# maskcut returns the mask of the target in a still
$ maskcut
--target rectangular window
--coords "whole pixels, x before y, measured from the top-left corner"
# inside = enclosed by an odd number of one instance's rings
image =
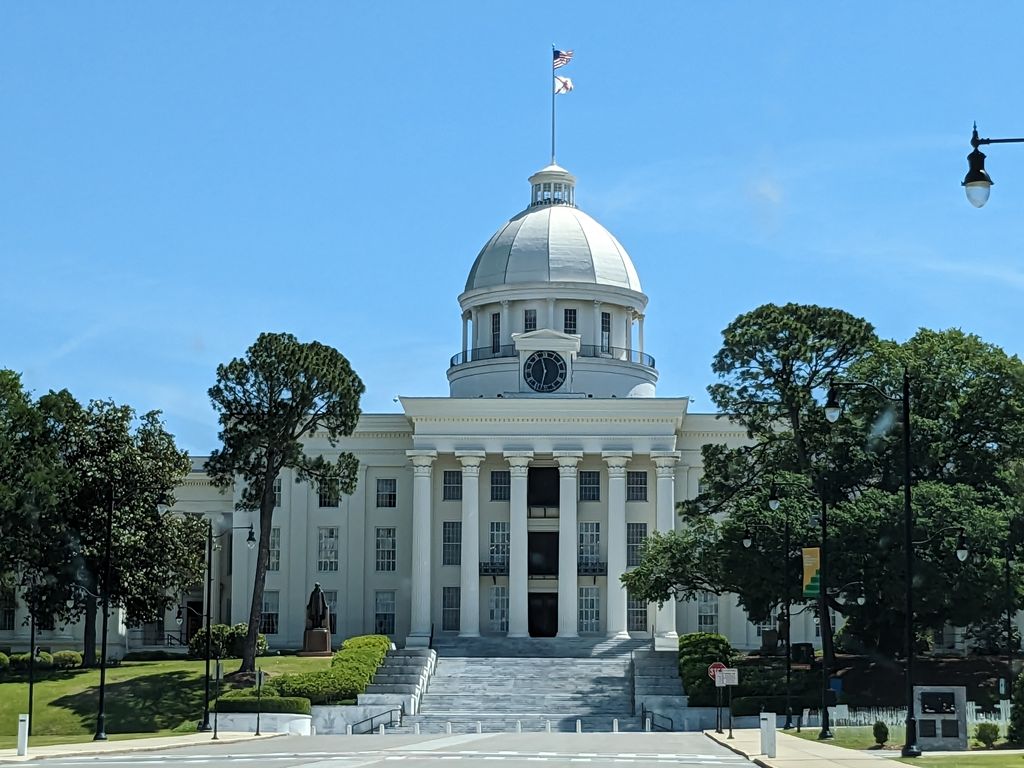
[[[536,309],[526,309],[524,312],[524,332],[528,332],[535,331],[537,327],[537,316]]]
[[[596,586],[579,587],[578,628],[578,632],[595,633],[600,631],[600,588]]]
[[[491,630],[497,632],[508,632],[508,624],[509,600],[507,586],[501,585],[495,585],[490,588],[489,601],[489,618]]]
[[[269,635],[275,635],[278,633],[279,613],[279,591],[265,591],[263,595],[261,620],[260,627],[260,632]]]
[[[566,308],[563,312],[563,329],[566,334],[577,334],[577,310],[573,308]]]
[[[319,507],[324,508],[337,507],[339,504],[339,488],[337,480],[330,480],[319,484]]]
[[[272,527],[270,534],[268,571],[280,571],[281,544],[281,531],[279,527]]]
[[[500,353],[501,343],[501,318],[500,313],[491,313],[491,349],[492,353],[496,354]]]
[[[376,530],[376,572],[392,572],[396,571],[396,527],[378,527]]]
[[[462,472],[458,470],[445,470],[443,473],[443,492],[442,499],[448,501],[460,501],[462,498]]]
[[[339,529],[335,527],[319,527],[318,532],[318,572],[335,572],[339,570]]]
[[[16,603],[14,591],[9,589],[0,590],[0,631],[13,631],[15,627],[15,613]]]
[[[460,587],[442,587],[442,631],[458,631],[460,627]]]
[[[698,597],[698,631],[710,633],[718,633],[719,599],[717,595],[707,592],[701,592]]]
[[[510,546],[510,539],[509,522],[505,521],[489,522],[489,557],[491,563],[508,564],[509,560]]]
[[[324,594],[328,606],[329,616],[329,622],[330,632],[333,636],[338,632],[337,628],[338,624],[337,615],[337,591],[333,590],[327,591],[325,589]]]
[[[395,591],[375,591],[375,634],[390,635],[395,634]]]
[[[627,595],[627,632],[644,632],[649,631],[648,605],[645,601],[632,598],[632,595]]]
[[[582,564],[595,565],[600,561],[600,523],[592,521],[578,522],[578,562]]]
[[[457,521],[444,521],[442,524],[442,565],[461,565],[461,522]]]
[[[645,502],[648,500],[647,491],[647,471],[628,471],[627,476],[626,501],[641,501]]]
[[[579,471],[579,501],[600,501],[600,471]]]
[[[382,478],[376,480],[376,508],[393,508],[397,507],[397,480],[393,478]]]
[[[641,550],[647,536],[647,523],[627,523],[626,551],[627,557],[627,566],[636,566],[640,565],[641,559]]]
[[[274,504],[275,508],[281,507],[282,501],[282,481],[280,477],[277,477],[273,482]]]
[[[506,501],[510,500],[510,472],[507,470],[496,470],[490,472],[490,501]]]
[[[601,312],[601,352],[606,353],[610,352],[611,330],[611,314],[607,312]]]

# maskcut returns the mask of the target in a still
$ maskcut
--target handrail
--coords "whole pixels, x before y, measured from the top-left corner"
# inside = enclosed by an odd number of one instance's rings
[[[642,703],[641,706],[641,714],[642,726],[645,725],[648,714],[651,718],[652,728],[663,731],[670,732],[674,732],[674,723],[673,719],[667,716],[661,715],[649,709]],[[658,723],[658,718],[668,723],[668,727]]]
[[[655,368],[655,357],[635,349],[598,345],[582,344],[578,354],[580,358],[606,358],[640,365],[651,368]],[[450,367],[455,367],[469,363],[487,360],[518,357],[519,353],[514,344],[505,344],[497,347],[489,346],[468,349],[454,355],[450,358]]]
[[[431,623],[431,628],[429,637],[428,642],[428,649],[432,649],[433,647],[434,635],[435,627],[434,623]]]
[[[500,345],[496,351],[493,346],[481,347],[472,349],[461,352],[451,357],[450,363],[450,367],[454,367],[471,362],[494,359],[515,357],[519,354],[514,345]]]
[[[398,712],[398,725],[401,725],[404,712],[404,707],[402,708],[393,708],[386,711],[362,720],[352,724],[352,733],[372,733],[375,729],[377,725],[391,725],[395,724],[395,720],[394,713]],[[361,726],[366,723],[370,723],[369,728],[365,731],[357,731],[357,727]],[[388,722],[377,723],[373,722],[378,718],[381,718],[385,716],[389,717]]]
[[[629,674],[630,694],[630,716],[635,718],[635,701],[636,697],[635,684],[636,669],[635,668],[635,650],[631,650],[630,653]]]

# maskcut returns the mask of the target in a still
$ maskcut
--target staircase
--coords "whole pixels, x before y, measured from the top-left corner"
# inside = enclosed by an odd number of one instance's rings
[[[497,638],[451,639],[440,639],[435,645],[438,655],[436,669],[420,701],[418,714],[406,717],[402,725],[389,731],[411,733],[419,723],[421,733],[444,733],[449,722],[453,733],[475,733],[479,722],[483,732],[515,732],[518,720],[524,731],[544,731],[549,720],[553,731],[575,731],[577,719],[585,732],[612,731],[612,719],[618,719],[620,730],[639,730],[641,724],[633,709],[630,651],[648,644],[643,641],[541,638],[517,639]]]

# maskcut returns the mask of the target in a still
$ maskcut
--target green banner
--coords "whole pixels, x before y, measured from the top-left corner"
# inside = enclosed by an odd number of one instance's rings
[[[820,548],[816,547],[802,549],[803,565],[803,595],[807,597],[816,597],[820,596]]]

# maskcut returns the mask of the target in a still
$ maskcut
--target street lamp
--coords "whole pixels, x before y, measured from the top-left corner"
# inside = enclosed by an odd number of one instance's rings
[[[1007,669],[1006,698],[1010,699],[1012,694],[1013,676],[1012,662],[1014,649],[1012,633],[1013,603],[1013,594],[1011,582],[1011,569],[1014,559],[1015,542],[1013,541],[1011,532],[1011,538],[1006,542],[1004,564],[1004,573],[1007,604],[1006,609],[1006,629]]]
[[[102,624],[99,695],[98,708],[94,740],[107,740],[105,728],[105,685],[110,595],[111,565],[111,547],[114,507],[115,503],[114,484],[111,482],[109,490],[109,502],[105,524],[102,594]]]
[[[984,206],[988,200],[993,182],[984,167],[986,155],[977,149],[981,145],[1008,143],[1024,143],[1024,138],[1012,138],[1000,139],[980,138],[975,123],[973,128],[971,141],[972,151],[967,157],[969,165],[969,169],[962,183],[968,200],[974,207],[980,208]]]

